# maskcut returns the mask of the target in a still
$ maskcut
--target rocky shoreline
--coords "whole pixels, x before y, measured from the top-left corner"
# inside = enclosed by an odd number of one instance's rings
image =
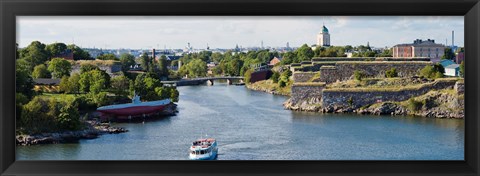
[[[16,135],[16,144],[25,146],[28,145],[48,144],[65,143],[74,142],[83,139],[94,139],[101,135],[106,134],[116,134],[121,133],[128,132],[128,130],[121,127],[114,127],[107,123],[101,123],[95,120],[90,120],[85,122],[86,124],[86,129],[77,131],[69,131],[50,133],[46,133],[26,135]]]
[[[253,84],[246,84],[246,87],[251,90],[259,91],[269,93],[275,95],[290,96],[289,94],[285,93],[279,92],[275,90],[270,89],[263,87]]]
[[[16,136],[16,144],[24,146],[32,145],[45,144],[49,144],[66,143],[75,142],[81,139],[94,139],[104,134],[116,134],[128,132],[130,130],[124,129],[126,128],[111,126],[111,123],[104,123],[97,120],[86,120],[85,123],[86,127],[84,130],[74,131],[69,131],[49,133],[33,134],[28,135],[24,134]],[[165,116],[170,116],[174,115],[178,112],[176,104],[172,103],[166,106],[166,108],[158,115]]]
[[[434,118],[447,118],[464,119],[464,111],[455,112],[449,111],[438,107],[426,110],[426,109],[416,111],[412,111],[404,107],[392,102],[386,102],[379,105],[379,106],[362,109],[356,109],[348,107],[347,108],[339,107],[328,107],[321,109],[321,112],[326,113],[352,113],[368,115],[368,114],[373,115],[383,115],[404,116],[414,116]]]
[[[435,118],[447,118],[464,119],[464,112],[462,107],[464,106],[464,99],[457,96],[453,96],[446,93],[432,92],[418,99],[425,103],[418,110],[414,111],[411,110],[399,102],[387,102],[377,103],[373,105],[369,105],[364,107],[334,106],[330,106],[322,107],[320,100],[306,100],[295,103],[289,98],[283,105],[285,109],[296,111],[316,112],[327,113],[348,113],[378,115],[408,116],[415,116]]]

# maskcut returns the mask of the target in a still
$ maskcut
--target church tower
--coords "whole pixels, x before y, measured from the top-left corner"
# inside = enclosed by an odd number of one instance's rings
[[[323,24],[322,31],[318,34],[317,35],[317,45],[318,47],[325,46],[330,46],[330,35],[328,30]]]

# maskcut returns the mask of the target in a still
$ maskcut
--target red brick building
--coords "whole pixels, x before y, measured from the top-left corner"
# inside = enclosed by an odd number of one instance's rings
[[[273,65],[272,66],[276,64],[281,62],[282,58],[279,58],[275,57],[270,61],[269,65]]]
[[[436,44],[434,40],[429,39],[425,41],[418,39],[413,42],[414,43],[408,44],[399,44],[394,46],[392,50],[393,50],[393,57],[420,57],[437,58],[441,58],[444,54],[445,46],[441,44]]]

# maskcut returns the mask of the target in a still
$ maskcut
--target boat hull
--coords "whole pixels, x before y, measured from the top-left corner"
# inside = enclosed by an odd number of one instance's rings
[[[194,155],[190,154],[189,159],[192,160],[215,160],[217,157],[217,151],[212,151],[211,155],[204,155],[198,156],[200,155]]]

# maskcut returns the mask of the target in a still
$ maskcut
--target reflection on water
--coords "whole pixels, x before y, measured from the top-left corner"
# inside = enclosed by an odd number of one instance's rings
[[[192,141],[206,135],[216,138],[219,144],[219,160],[383,160],[464,160],[464,121],[453,119],[438,119],[411,117],[373,116],[348,114],[323,114],[307,112],[294,112],[283,109],[282,103],[288,98],[255,91],[251,91],[242,86],[229,86],[221,82],[215,82],[214,86],[197,86],[179,87],[180,94],[179,111],[177,115],[143,123],[129,123],[115,124],[131,130],[127,133],[107,135],[91,140],[82,140],[75,144],[63,144],[17,147],[17,159],[24,160],[157,160],[188,160],[188,147]]]

